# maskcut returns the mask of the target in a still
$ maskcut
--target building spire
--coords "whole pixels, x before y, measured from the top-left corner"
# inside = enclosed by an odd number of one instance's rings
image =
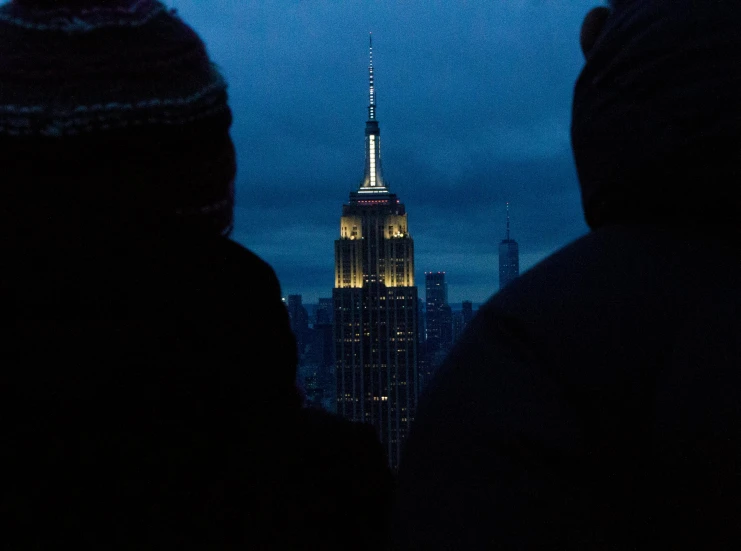
[[[368,118],[365,131],[366,141],[366,154],[365,173],[364,178],[358,190],[359,193],[388,193],[382,176],[381,165],[380,142],[380,133],[379,124],[376,118],[376,102],[374,82],[372,33],[369,33],[369,95]]]
[[[506,205],[506,240],[509,241],[510,239],[510,221],[509,206],[509,202],[507,202]]]
[[[373,56],[372,35],[372,31],[369,34],[369,109],[369,120],[375,120],[375,112],[376,108],[375,97],[374,81],[373,66]]]

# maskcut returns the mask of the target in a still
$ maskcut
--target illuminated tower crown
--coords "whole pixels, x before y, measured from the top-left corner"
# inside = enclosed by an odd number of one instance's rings
[[[380,143],[380,131],[378,122],[376,119],[376,103],[374,82],[373,59],[372,34],[370,34],[369,59],[369,95],[368,118],[365,131],[366,141],[365,149],[366,153],[365,168],[364,178],[358,190],[359,193],[387,193],[388,189],[385,186],[382,174],[381,164]]]

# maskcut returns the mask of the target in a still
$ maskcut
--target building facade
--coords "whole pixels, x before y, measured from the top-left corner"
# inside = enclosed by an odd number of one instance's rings
[[[499,288],[502,289],[519,275],[519,252],[518,243],[514,240],[510,238],[510,227],[509,204],[507,202],[506,234],[505,239],[500,242],[499,249]]]
[[[297,349],[300,358],[303,355],[310,339],[309,332],[309,316],[307,311],[302,302],[302,294],[288,295],[287,307],[289,315],[290,325],[296,339]]]
[[[333,291],[334,314],[335,366],[337,389],[337,413],[353,421],[368,423],[374,426],[387,452],[390,467],[398,468],[401,447],[408,433],[416,411],[418,387],[417,354],[418,326],[418,303],[414,277],[414,247],[408,228],[405,206],[386,186],[381,169],[380,134],[376,111],[371,41],[369,73],[370,100],[365,132],[365,171],[363,179],[357,190],[350,193],[349,202],[343,206],[340,222],[340,237],[335,242],[335,283]]]
[[[453,345],[453,312],[448,303],[448,290],[444,272],[425,272],[426,331],[425,356],[425,368],[421,375],[421,388],[428,383],[437,367],[442,361]]]
[[[473,303],[470,301],[463,301],[461,307],[461,312],[463,320],[463,327],[467,326],[473,318],[474,313],[473,308]]]
[[[452,344],[452,326],[451,309],[448,303],[448,291],[445,279],[445,272],[425,272],[426,308],[426,335],[427,349],[430,354],[434,354],[441,350],[448,350]]]

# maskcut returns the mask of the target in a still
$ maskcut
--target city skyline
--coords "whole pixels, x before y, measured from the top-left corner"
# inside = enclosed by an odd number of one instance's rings
[[[238,154],[237,206],[234,238],[272,264],[279,278],[285,295],[301,293],[308,304],[327,296],[334,280],[331,243],[338,229],[334,211],[356,180],[361,163],[359,127],[364,118],[362,77],[367,63],[362,52],[371,30],[380,74],[382,119],[386,121],[384,157],[389,185],[405,199],[415,231],[417,280],[427,271],[447,271],[452,305],[468,300],[481,304],[498,289],[498,249],[508,201],[517,212],[512,229],[520,244],[521,272],[586,231],[569,142],[569,122],[573,84],[583,63],[578,44],[580,21],[593,3],[584,1],[546,3],[529,1],[501,4],[473,3],[463,6],[435,3],[348,2],[340,4],[267,3],[223,1],[213,3],[173,0],[169,2],[204,37],[209,51],[227,77],[234,118],[233,135]]]

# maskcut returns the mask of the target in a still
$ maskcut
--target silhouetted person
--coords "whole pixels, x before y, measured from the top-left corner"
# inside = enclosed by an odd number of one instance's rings
[[[741,276],[739,246],[741,211],[741,4],[734,1],[638,0],[592,11],[584,23],[582,41],[587,63],[574,91],[572,138],[586,218],[593,231],[533,268],[487,302],[447,360],[422,402],[402,460],[395,528],[398,547],[418,549],[741,549]]]
[[[0,250],[0,301],[8,326],[2,333],[0,444],[2,541],[9,548],[125,549],[332,547],[364,529],[367,544],[382,539],[391,482],[380,445],[372,431],[320,413],[303,411],[296,388],[296,348],[274,271],[263,261],[229,239],[234,201],[235,153],[229,133],[231,118],[224,80],[209,59],[200,38],[161,3],[151,0],[19,0],[0,6]]]

